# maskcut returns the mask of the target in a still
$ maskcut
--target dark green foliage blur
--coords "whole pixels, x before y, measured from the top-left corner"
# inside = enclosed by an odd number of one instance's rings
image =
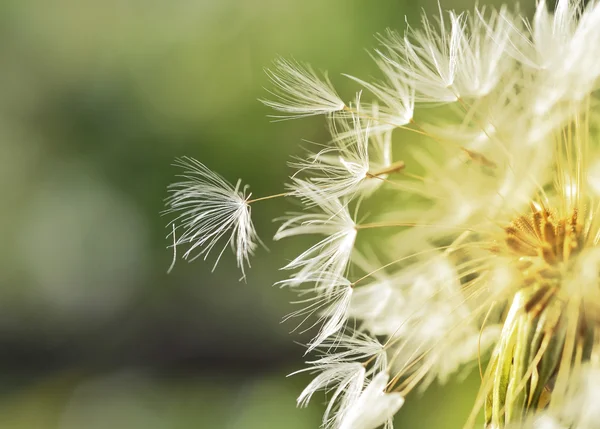
[[[277,55],[296,58],[327,70],[343,97],[352,98],[354,85],[339,74],[344,71],[364,78],[376,73],[365,50],[375,45],[373,33],[404,26],[404,15],[417,26],[421,7],[435,14],[436,1],[384,0],[5,0],[0,3],[0,209],[0,429],[188,429],[310,429],[318,427],[325,398],[320,395],[307,410],[295,409],[295,398],[310,378],[306,376],[285,377],[303,366],[303,334],[289,333],[295,325],[279,321],[293,309],[289,292],[270,286],[285,275],[277,269],[301,249],[302,241],[277,243],[269,241],[277,227],[271,220],[291,208],[289,202],[275,200],[253,208],[257,228],[270,250],[261,249],[253,260],[247,283],[240,283],[233,257],[227,253],[213,274],[211,261],[179,262],[170,276],[166,274],[173,254],[167,249],[168,218],[160,217],[167,186],[178,172],[170,165],[176,156],[191,155],[232,181],[242,178],[257,196],[280,192],[290,172],[285,161],[302,151],[303,140],[326,143],[326,129],[321,118],[270,123],[268,109],[258,102],[269,85],[263,71]],[[475,370],[470,378],[410,399],[398,416],[398,427],[457,428],[469,409],[479,379]],[[446,0],[443,7],[471,8],[471,1]]]

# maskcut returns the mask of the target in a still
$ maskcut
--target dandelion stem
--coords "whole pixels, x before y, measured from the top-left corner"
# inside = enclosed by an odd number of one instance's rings
[[[376,123],[388,125],[397,128],[413,132],[417,134],[426,136],[431,138],[431,135],[421,129],[417,129],[408,127],[404,125],[400,125],[392,122],[382,120],[369,115],[363,113],[356,109],[354,109],[348,106],[344,106],[342,110],[356,115],[359,117],[373,121]],[[414,123],[412,119],[409,122]]]
[[[385,175],[398,172],[404,169],[405,165],[404,161],[400,160],[395,162],[388,166],[376,171],[372,173],[367,173],[367,177],[373,178],[377,176]]]
[[[293,192],[285,192],[287,193],[283,193],[271,195],[263,197],[261,197],[249,200],[246,201],[247,204],[251,204],[256,202],[268,200],[277,198],[290,196],[293,195]]]
[[[383,228],[390,227],[426,227],[441,228],[445,228],[464,231],[475,232],[473,229],[454,226],[448,226],[441,224],[421,224],[413,222],[381,222],[377,223],[370,223],[358,225],[354,228],[358,230],[365,229]]]
[[[172,230],[173,240],[173,258],[171,264],[167,270],[167,274],[170,274],[174,267],[177,259],[177,249],[176,230],[175,223],[173,223],[172,226],[173,232]]]

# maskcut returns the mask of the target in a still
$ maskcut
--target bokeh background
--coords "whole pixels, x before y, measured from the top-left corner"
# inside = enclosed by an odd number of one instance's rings
[[[301,152],[302,140],[327,142],[325,126],[319,118],[273,123],[266,117],[270,112],[256,100],[266,95],[267,80],[262,70],[278,55],[291,56],[327,70],[341,93],[349,99],[355,86],[339,75],[342,71],[365,77],[375,72],[365,49],[375,46],[374,33],[404,26],[404,17],[417,26],[421,8],[435,14],[437,0],[52,0],[4,0],[0,2],[0,364],[0,428],[19,429],[193,429],[315,429],[319,424],[325,397],[319,396],[307,410],[295,409],[295,398],[310,378],[285,375],[303,367],[303,335],[289,334],[295,325],[279,323],[291,309],[289,292],[270,286],[284,275],[277,270],[305,243],[269,242],[277,226],[271,220],[290,208],[285,201],[271,201],[253,208],[256,225],[271,251],[259,250],[246,283],[240,283],[233,259],[227,255],[214,273],[201,261],[177,264],[170,276],[165,273],[171,262],[166,218],[160,216],[166,191],[177,170],[171,164],[176,156],[191,155],[233,181],[242,177],[258,196],[280,192],[290,172],[285,161]],[[474,374],[410,399],[397,418],[398,428],[460,428],[478,385],[478,375]],[[442,0],[444,8],[472,8],[472,1]]]

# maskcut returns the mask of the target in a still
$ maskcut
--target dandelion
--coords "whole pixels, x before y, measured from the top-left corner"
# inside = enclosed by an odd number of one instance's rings
[[[173,187],[169,210],[178,213],[179,242],[206,256],[220,239],[233,246],[242,270],[258,242],[250,219],[250,204],[284,196],[295,200],[301,209],[282,218],[275,240],[314,235],[315,242],[284,266],[291,276],[278,283],[300,294],[299,307],[291,316],[316,335],[306,348],[318,357],[308,360],[306,370],[315,376],[297,400],[302,407],[320,390],[328,394],[322,427],[333,429],[390,428],[407,395],[479,368],[482,381],[464,428],[472,428],[480,418],[486,428],[586,429],[599,427],[597,399],[600,391],[600,154],[597,92],[600,88],[600,61],[592,48],[600,43],[600,1],[559,0],[553,11],[541,0],[531,21],[503,7],[498,10],[477,8],[471,13],[443,12],[433,19],[424,18],[421,26],[379,36],[380,46],[372,56],[384,77],[374,81],[351,78],[360,86],[349,104],[342,101],[326,76],[320,77],[307,65],[279,60],[273,73],[275,101],[265,103],[289,116],[325,115],[332,135],[325,147],[291,163],[296,169],[284,193],[252,200],[239,183],[235,187],[195,162],[186,182]],[[417,145],[410,134],[420,136]]]

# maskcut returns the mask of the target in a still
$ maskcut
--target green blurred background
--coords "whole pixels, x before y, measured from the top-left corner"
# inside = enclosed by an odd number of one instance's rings
[[[227,255],[214,274],[204,262],[179,263],[171,275],[165,273],[171,261],[166,218],[160,216],[167,187],[177,171],[170,165],[176,156],[193,156],[231,180],[242,178],[258,196],[280,192],[290,172],[285,161],[301,151],[302,140],[327,142],[326,128],[320,118],[270,123],[268,110],[257,101],[269,85],[263,71],[277,55],[291,56],[327,70],[345,98],[351,99],[353,85],[339,75],[342,71],[365,77],[375,72],[365,49],[375,46],[374,33],[404,26],[404,15],[417,26],[421,8],[435,14],[436,0],[287,0],[3,0],[0,4],[0,189],[2,195],[0,233],[0,428],[31,429],[169,428],[284,429],[318,428],[325,398],[319,395],[307,410],[295,409],[295,398],[310,378],[300,376],[286,378],[286,374],[303,367],[302,335],[288,333],[295,326],[279,322],[291,310],[289,293],[270,286],[285,275],[276,269],[301,249],[303,242],[268,243],[277,226],[271,220],[290,207],[286,201],[272,201],[253,208],[257,229],[271,249],[258,251],[246,284],[241,283],[232,257]],[[398,428],[460,428],[478,385],[477,374],[410,399],[397,418]],[[443,0],[444,8],[472,8],[468,0]]]

